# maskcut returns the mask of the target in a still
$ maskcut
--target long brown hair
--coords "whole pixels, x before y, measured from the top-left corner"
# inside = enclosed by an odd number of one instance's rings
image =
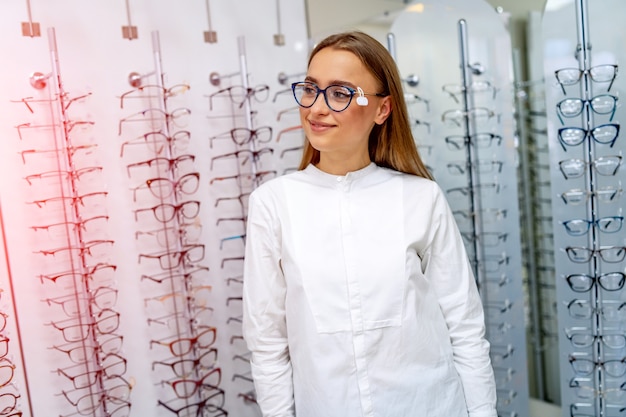
[[[382,44],[367,34],[357,31],[352,31],[332,35],[326,38],[316,45],[309,58],[308,65],[318,52],[325,48],[332,48],[351,52],[357,56],[378,82],[384,93],[390,95],[392,110],[389,116],[383,124],[374,126],[369,137],[369,155],[371,160],[379,166],[393,169],[402,172],[432,179],[417,150],[411,130],[409,118],[403,92],[400,75],[394,60]],[[305,145],[299,169],[303,169],[310,164],[317,164],[320,159],[320,153],[311,146],[307,139]]]

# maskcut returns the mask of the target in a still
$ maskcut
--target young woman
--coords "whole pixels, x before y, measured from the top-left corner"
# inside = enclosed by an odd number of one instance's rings
[[[310,56],[306,80],[292,85],[307,141],[299,171],[262,184],[250,196],[244,276],[244,337],[252,354],[251,365],[259,405],[265,417],[468,417],[495,417],[496,392],[485,333],[483,309],[462,240],[441,189],[433,182],[417,152],[411,132],[399,75],[392,57],[380,43],[364,33],[352,32],[330,36],[317,45]]]

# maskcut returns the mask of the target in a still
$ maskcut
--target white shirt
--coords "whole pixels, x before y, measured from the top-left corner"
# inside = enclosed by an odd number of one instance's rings
[[[251,366],[259,405],[265,417],[495,417],[496,391],[485,333],[482,305],[459,231],[441,189],[433,181],[371,165],[341,177],[328,174],[310,164],[306,169],[269,181],[258,188],[250,195],[244,270],[244,301],[243,334],[251,353]]]

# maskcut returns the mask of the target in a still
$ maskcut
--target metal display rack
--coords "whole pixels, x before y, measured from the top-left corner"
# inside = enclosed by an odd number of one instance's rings
[[[469,4],[452,1],[445,6],[432,3],[425,8],[429,13],[418,14],[408,11],[397,19],[392,28],[395,47],[389,48],[396,53],[401,74],[405,79],[406,91],[418,99],[408,103],[414,125],[414,135],[423,158],[436,180],[444,190],[466,245],[483,302],[497,389],[497,409],[500,416],[529,416],[529,397],[526,336],[525,283],[523,278],[517,183],[509,180],[517,177],[518,161],[513,98],[510,83],[511,56],[503,53],[501,42],[495,42],[503,33],[486,30],[489,13],[479,10],[478,4]],[[439,60],[434,62],[421,37],[422,32],[447,43],[456,41],[458,49],[437,55]],[[412,107],[419,103],[423,111],[416,117]],[[416,46],[423,55],[415,54]],[[499,19],[494,11],[493,19]]]
[[[623,413],[626,376],[626,338],[624,330],[624,269],[626,253],[626,239],[623,227],[622,194],[624,142],[620,136],[620,115],[617,90],[622,86],[617,77],[618,70],[617,61],[623,48],[612,40],[613,35],[592,31],[594,22],[605,26],[610,23],[611,15],[619,14],[610,2],[592,2],[577,0],[561,13],[546,13],[543,27],[557,20],[571,19],[573,24],[559,36],[566,38],[575,37],[576,47],[568,50],[568,56],[545,56],[547,102],[553,196],[555,273],[558,307],[558,330],[560,357],[563,416],[575,415],[612,416]],[[543,39],[552,39],[558,36],[548,31]]]

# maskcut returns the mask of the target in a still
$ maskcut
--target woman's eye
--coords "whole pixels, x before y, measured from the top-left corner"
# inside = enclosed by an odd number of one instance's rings
[[[332,96],[334,99],[341,100],[345,100],[349,99],[351,95],[350,91],[344,88],[340,88],[338,89],[334,89],[332,92]]]
[[[306,85],[303,88],[304,95],[305,94],[315,94],[316,92],[316,88],[312,86]]]

